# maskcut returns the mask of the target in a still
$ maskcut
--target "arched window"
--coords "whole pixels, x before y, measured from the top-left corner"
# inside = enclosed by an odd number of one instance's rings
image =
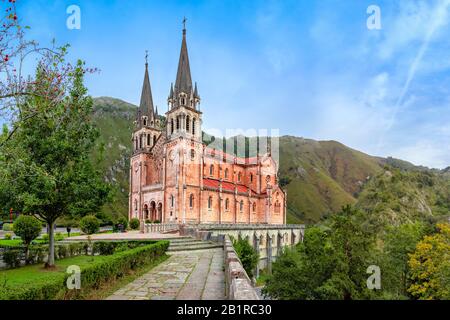
[[[157,138],[155,134],[153,137],[153,145],[157,144],[156,143],[156,140]]]
[[[225,210],[228,210],[229,208],[229,201],[228,197],[225,201]]]
[[[136,136],[135,138],[135,150],[139,149],[138,148],[138,140]]]
[[[171,126],[170,127],[171,129],[170,133],[173,134],[174,130],[174,121],[175,120],[171,119]]]
[[[195,150],[193,149],[192,148],[190,152],[191,158],[191,160],[194,160],[195,158]]]
[[[180,118],[181,117],[177,116],[176,122],[176,126],[177,132],[180,128]]]
[[[193,208],[194,204],[194,195],[192,194],[190,194],[189,200],[189,204],[190,208]]]
[[[145,116],[143,119],[143,125],[146,126],[147,126],[147,119]]]
[[[138,207],[136,198],[134,202],[135,207],[135,211],[137,214]]]
[[[186,120],[186,131],[189,132],[190,132],[190,119],[189,115],[187,115]]]
[[[241,172],[239,172],[238,175],[238,182],[242,181],[241,180]]]
[[[170,197],[171,206],[173,209],[174,205],[174,197],[172,194]]]
[[[210,166],[210,170],[209,171],[211,172],[209,172],[211,176],[214,174],[214,165],[211,164]]]
[[[254,202],[253,205],[253,211],[255,214],[256,210],[256,202]]]
[[[193,118],[192,123],[192,134],[195,135],[195,130],[196,120],[197,119]]]
[[[140,147],[142,150],[143,146],[143,136],[141,133],[140,138]]]
[[[208,199],[208,209],[211,209],[212,207],[212,197],[211,195]]]
[[[150,145],[151,141],[151,136],[149,133],[147,136],[147,145]]]
[[[228,179],[228,173],[229,171],[227,167],[225,170],[225,179]]]
[[[243,209],[244,203],[242,199],[240,202],[240,210],[242,213]]]
[[[280,205],[279,201],[276,201],[275,204],[275,213],[280,213]]]
[[[250,173],[250,182],[253,182],[253,175],[254,174]]]

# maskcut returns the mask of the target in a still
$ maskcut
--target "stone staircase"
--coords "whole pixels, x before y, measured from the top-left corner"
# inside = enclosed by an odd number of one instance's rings
[[[201,250],[217,248],[221,248],[224,246],[221,244],[216,242],[210,241],[199,240],[189,237],[183,237],[181,238],[175,238],[169,239],[170,243],[169,247],[167,251],[169,252],[184,251]]]

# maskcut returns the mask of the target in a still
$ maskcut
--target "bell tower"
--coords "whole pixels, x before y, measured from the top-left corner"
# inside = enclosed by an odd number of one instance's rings
[[[168,101],[167,124],[167,134],[169,141],[180,136],[199,141],[202,139],[201,118],[202,114],[199,109],[200,103],[200,97],[198,93],[197,84],[193,87],[189,62],[186,38],[186,32],[185,25],[186,19],[183,20],[184,28],[183,26],[182,42],[176,79],[175,86],[171,85]]]
[[[146,58],[144,79],[141,96],[140,105],[137,111],[136,119],[134,123],[135,124],[135,128],[132,139],[133,141],[133,154],[136,154],[140,152],[149,152],[156,143],[157,140],[161,134],[162,130],[162,124],[158,114],[157,107],[156,108],[156,113],[154,108],[148,70],[148,55],[146,52]]]

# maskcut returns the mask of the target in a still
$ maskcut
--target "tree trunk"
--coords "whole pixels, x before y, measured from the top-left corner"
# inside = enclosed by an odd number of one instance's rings
[[[55,264],[55,255],[54,236],[54,227],[55,223],[54,221],[48,224],[49,230],[48,232],[49,236],[49,243],[48,260],[46,266],[47,267],[53,267]]]
[[[29,263],[29,244],[26,244],[25,249],[25,264],[28,265]]]

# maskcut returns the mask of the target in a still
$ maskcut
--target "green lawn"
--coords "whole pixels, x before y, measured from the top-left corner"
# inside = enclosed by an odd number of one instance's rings
[[[21,267],[19,268],[0,271],[0,280],[2,283],[6,280],[7,285],[16,287],[33,283],[33,284],[53,278],[54,278],[55,274],[64,274],[68,266],[73,265],[78,265],[82,271],[84,267],[88,266],[94,262],[101,262],[109,258],[109,256],[78,256],[64,259],[56,260],[56,269],[49,270],[45,269],[43,264],[39,264]]]
[[[22,240],[6,240],[2,239],[1,241],[0,239],[0,246],[16,246],[21,244],[22,242]]]

